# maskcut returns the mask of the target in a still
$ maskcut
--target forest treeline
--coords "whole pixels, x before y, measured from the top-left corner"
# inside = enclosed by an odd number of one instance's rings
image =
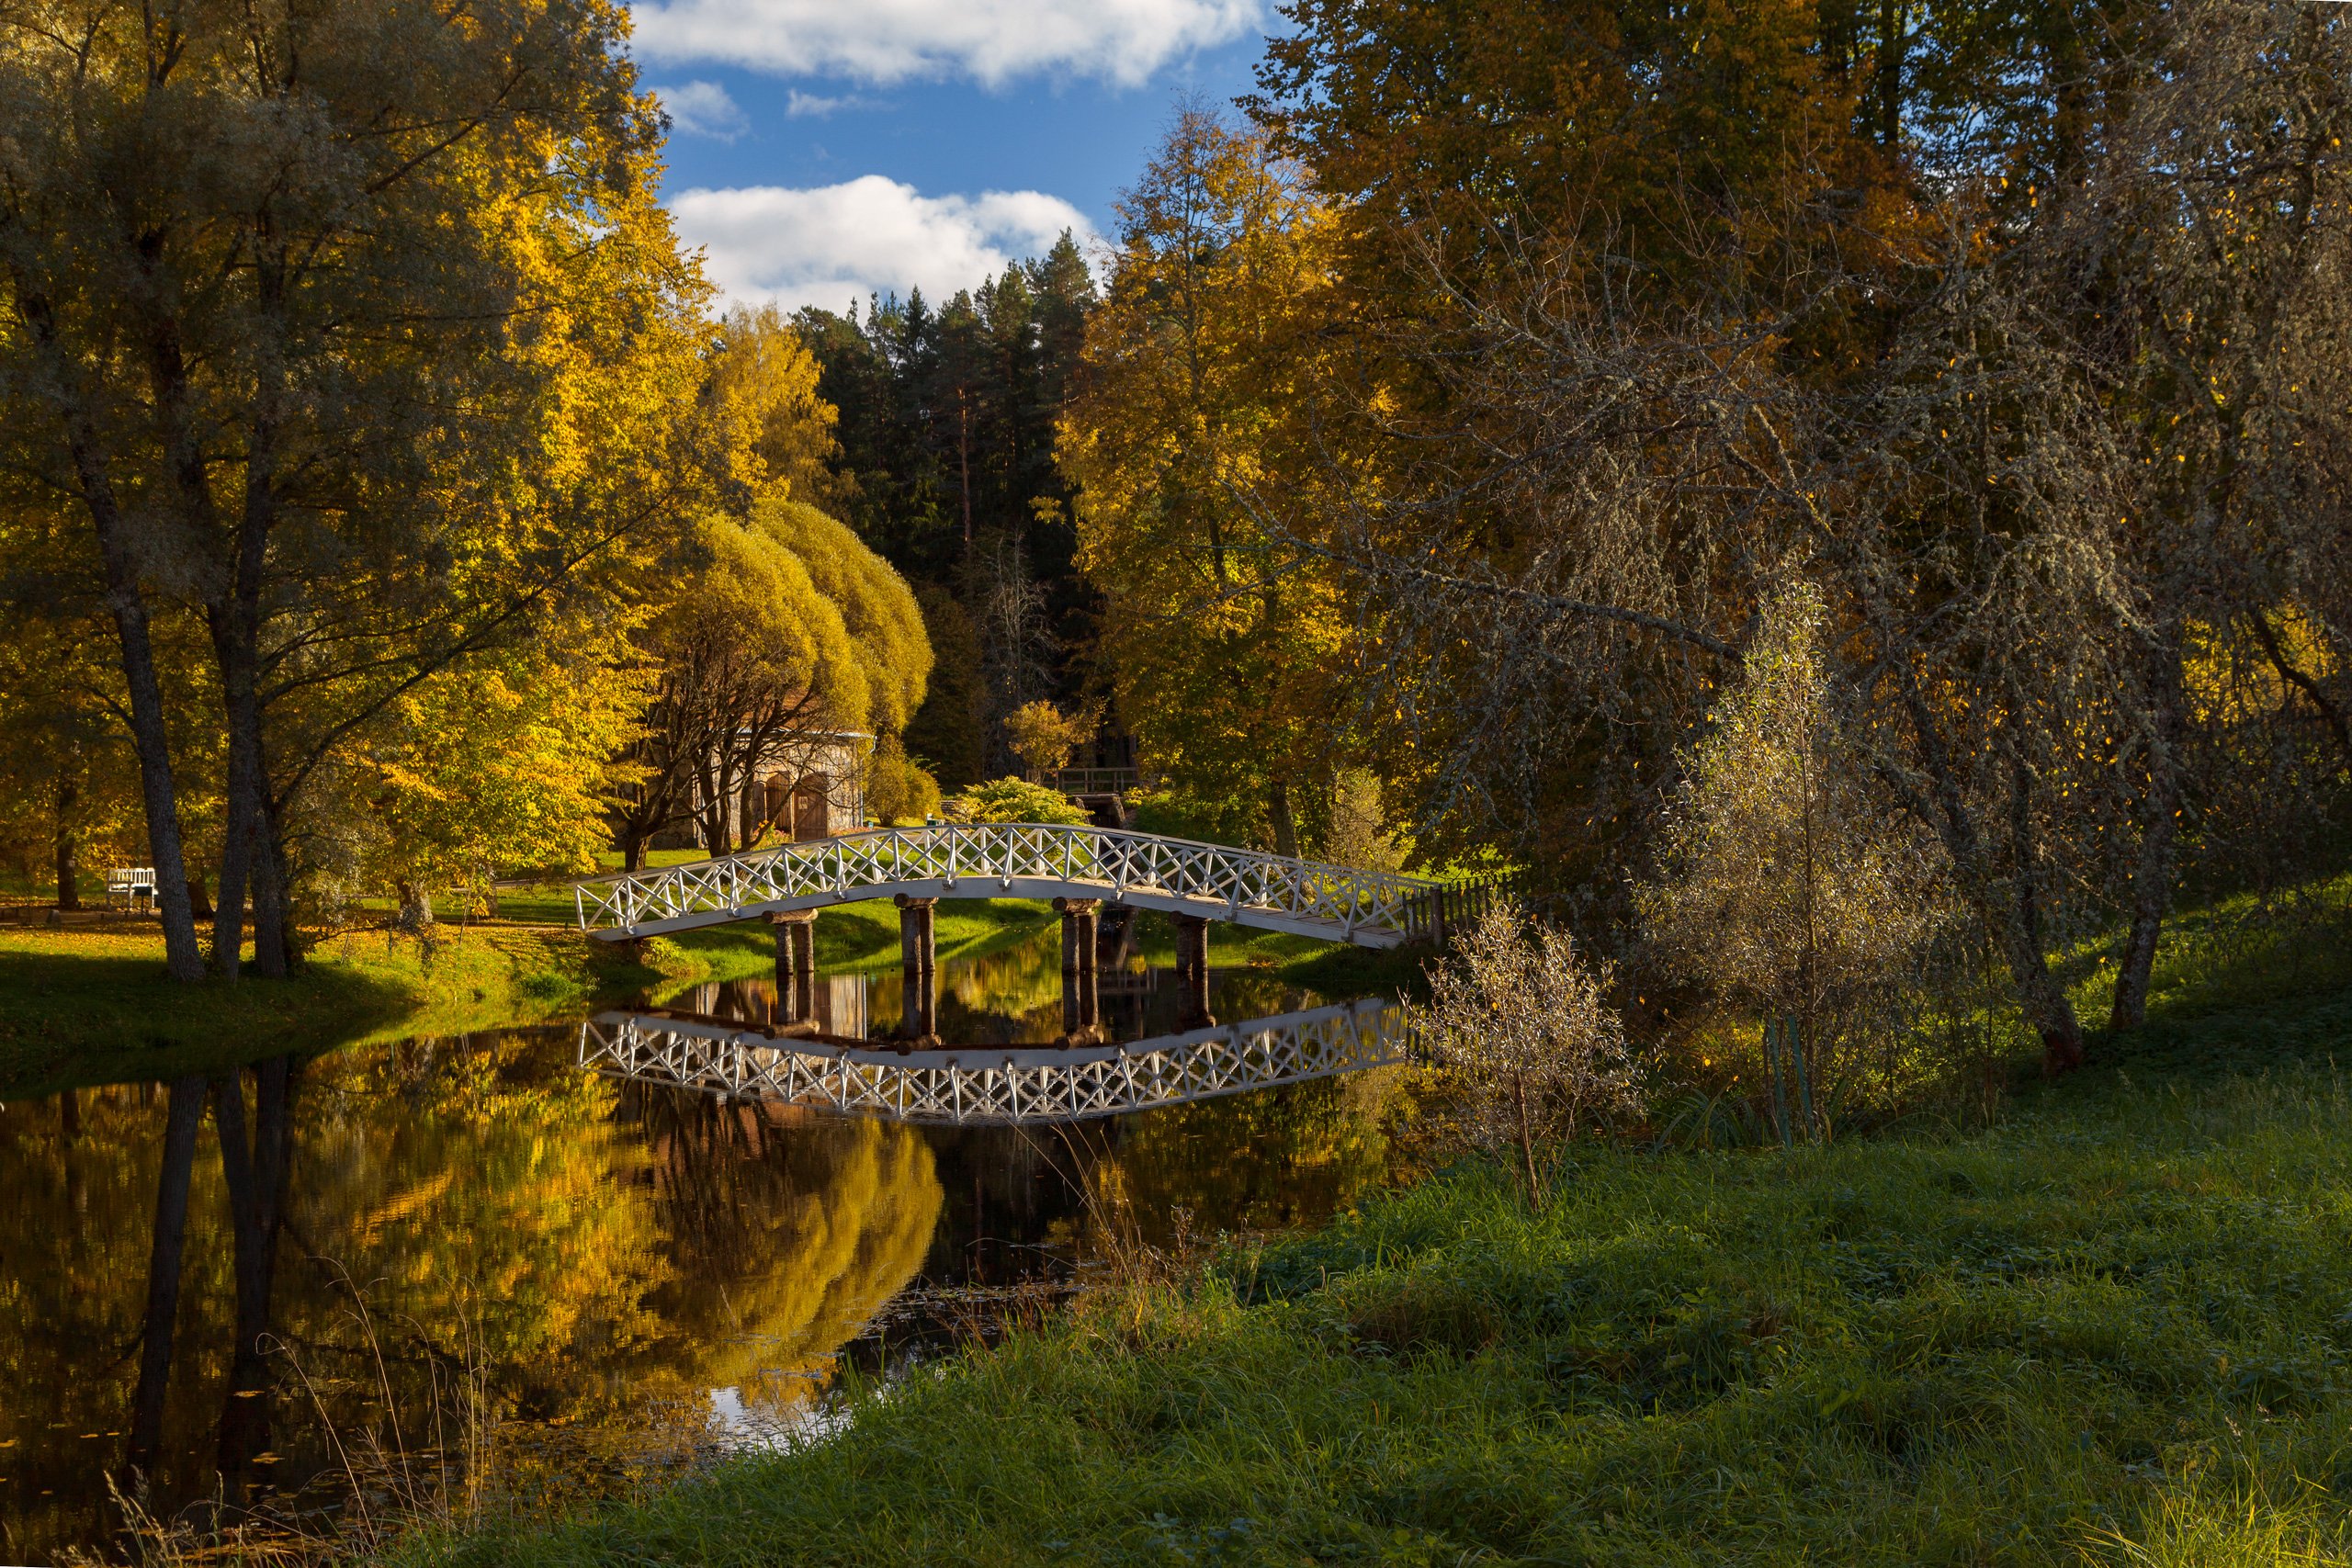
[[[472,28],[362,5],[323,21],[83,5],[71,27],[9,13],[0,392],[7,400],[11,810],[61,832],[107,789],[164,861],[209,866],[215,908],[252,880],[260,920],[301,887],[440,877],[553,842],[557,864],[736,787],[712,733],[788,732],[812,693],[879,735],[896,807],[1016,769],[1016,716],[1046,702],[1092,727],[1092,761],[1138,764],[1156,826],[1379,863],[1514,863],[1639,996],[1693,986],[1821,1033],[1936,966],[1996,987],[2062,1068],[2080,1059],[2086,1023],[2050,955],[2094,931],[2121,931],[2102,1021],[2136,1021],[2169,908],[2186,886],[2284,887],[2340,851],[2351,697],[2349,18],[2288,0],[1787,0],[1700,6],[1293,0],[1241,104],[1179,106],[1098,256],[1070,240],[952,297],[720,320],[652,194],[662,126],[628,66],[621,13],[504,1]]]

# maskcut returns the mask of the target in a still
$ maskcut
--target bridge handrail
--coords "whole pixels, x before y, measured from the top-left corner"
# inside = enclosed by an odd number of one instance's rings
[[[609,874],[574,884],[580,929],[633,930],[641,924],[841,895],[850,887],[985,879],[1046,881],[1105,888],[1116,898],[1136,888],[1182,898],[1189,907],[1223,903],[1234,913],[1272,914],[1351,934],[1361,928],[1408,939],[1421,932],[1438,882],[1404,874],[1368,871],[1230,846],[1091,825],[1007,823],[895,828],[791,843],[650,871]]]

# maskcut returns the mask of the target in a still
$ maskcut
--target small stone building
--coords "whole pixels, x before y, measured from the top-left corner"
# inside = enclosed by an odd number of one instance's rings
[[[794,840],[816,840],[860,830],[865,823],[865,781],[873,737],[859,731],[802,732],[781,749],[786,755],[755,771],[754,777],[728,806],[727,825],[737,842],[772,833]],[[697,795],[690,818],[658,834],[649,843],[655,849],[713,848],[702,843],[703,804]]]

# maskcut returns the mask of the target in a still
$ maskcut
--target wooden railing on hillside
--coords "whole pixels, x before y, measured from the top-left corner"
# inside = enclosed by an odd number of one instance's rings
[[[1408,916],[1408,941],[1444,946],[1454,931],[1483,918],[1491,909],[1503,903],[1523,907],[1528,901],[1528,882],[1523,873],[1512,872],[1462,878],[1434,886],[1415,899]]]

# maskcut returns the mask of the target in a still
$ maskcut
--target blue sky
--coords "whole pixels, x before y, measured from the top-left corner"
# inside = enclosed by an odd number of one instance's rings
[[[1250,88],[1268,11],[1256,0],[653,0],[635,6],[639,70],[673,116],[665,194],[687,243],[706,246],[711,274],[730,299],[842,308],[875,290],[944,295],[1043,247],[1066,225],[1087,239],[1112,231],[1114,201],[1153,152],[1179,95],[1196,92],[1219,104]]]

